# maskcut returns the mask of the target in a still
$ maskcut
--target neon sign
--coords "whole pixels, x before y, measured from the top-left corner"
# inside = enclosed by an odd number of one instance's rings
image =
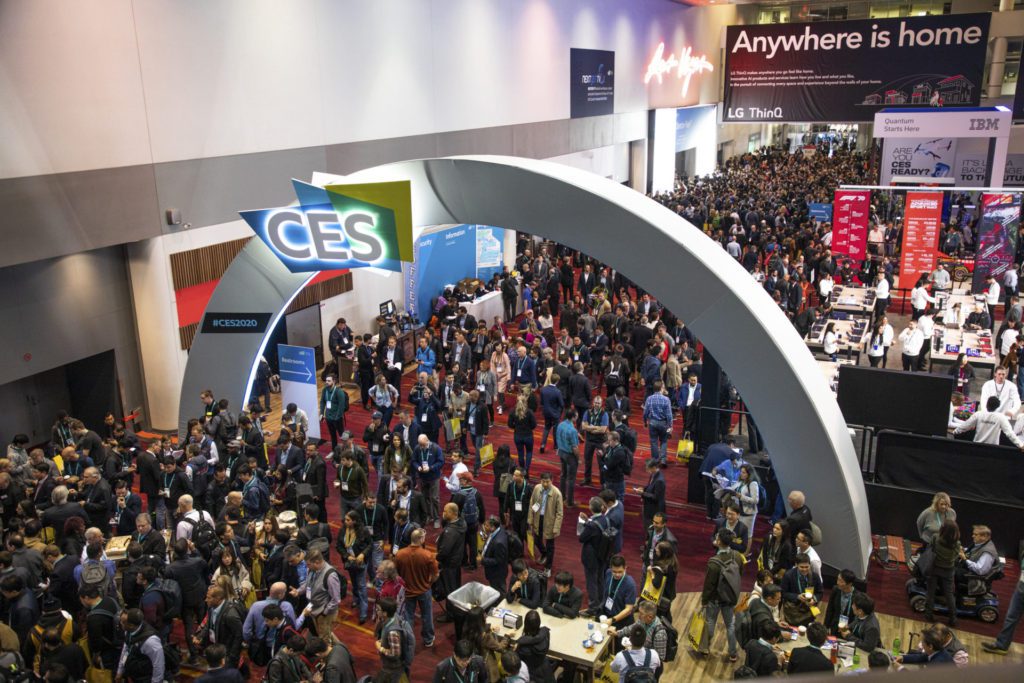
[[[682,81],[681,94],[686,97],[692,76],[703,71],[713,72],[714,68],[705,55],[694,56],[692,48],[688,46],[681,51],[679,58],[673,53],[665,57],[665,43],[661,42],[657,48],[647,67],[643,83],[648,84],[653,78],[657,78],[659,85],[664,81],[662,77],[675,71],[675,78]]]

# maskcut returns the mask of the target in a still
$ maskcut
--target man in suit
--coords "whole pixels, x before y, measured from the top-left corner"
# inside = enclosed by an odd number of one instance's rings
[[[387,340],[385,345],[378,351],[377,358],[378,367],[385,377],[388,384],[400,389],[401,384],[402,370],[404,358],[403,352],[398,348],[397,337],[391,336]]]
[[[32,495],[32,500],[36,509],[41,512],[52,506],[52,492],[57,486],[55,478],[51,476],[49,466],[45,463],[40,463],[32,466],[32,474],[35,481],[35,485]]]
[[[390,506],[394,519],[392,527],[398,526],[398,510],[406,511],[406,520],[417,526],[422,527],[426,524],[429,513],[427,501],[421,492],[412,490],[409,477],[404,477],[398,482],[395,496],[391,499]]]
[[[490,586],[503,595],[505,591],[508,571],[508,537],[506,531],[502,528],[500,519],[493,515],[486,520],[483,527],[487,536],[482,549],[478,557],[478,561],[483,564],[486,578]]]
[[[792,510],[792,511],[787,517],[791,537],[795,538],[797,533],[802,530],[808,530],[810,533],[810,525],[813,518],[810,508],[806,504],[805,497],[802,491],[793,491],[788,494],[787,500]]]
[[[690,373],[686,382],[680,387],[677,399],[677,405],[684,418],[684,424],[683,428],[684,432],[694,432],[696,428],[696,422],[701,400],[701,391],[702,385],[698,382],[698,378],[696,374]]]
[[[208,665],[207,671],[197,679],[197,683],[243,683],[245,679],[236,668],[225,666],[226,648],[218,642],[207,647],[204,654]]]
[[[782,601],[782,590],[777,584],[768,584],[762,588],[761,599],[749,601],[749,611],[752,637],[763,637],[767,626],[774,625],[781,628],[790,628],[782,617],[781,607]]]
[[[209,643],[217,643],[224,646],[227,650],[225,662],[228,667],[237,668],[243,644],[243,619],[236,602],[228,601],[223,589],[219,586],[209,586],[206,595],[207,615],[202,627],[193,640],[194,646],[201,647]]]
[[[791,675],[796,674],[820,672],[834,672],[834,668],[829,659],[821,652],[821,648],[827,639],[827,631],[824,625],[813,621],[807,628],[807,637],[809,645],[804,647],[796,648],[791,652],[787,673]]]
[[[284,467],[289,470],[291,478],[299,477],[305,465],[305,453],[303,449],[299,444],[294,436],[283,430],[278,441],[276,468]]]
[[[608,558],[607,554],[602,556],[602,549],[607,545],[603,538],[604,530],[610,527],[610,522],[604,517],[605,507],[604,501],[599,497],[592,497],[589,502],[591,517],[585,521],[577,523],[577,530],[578,540],[582,544],[581,555],[581,563],[584,569],[588,599],[587,611],[595,613],[600,609],[603,593],[602,579]]]
[[[779,641],[781,637],[781,631],[777,624],[769,624],[760,636],[750,640],[744,647],[746,654],[745,665],[757,672],[758,677],[764,677],[771,676],[781,670],[781,665],[785,662],[784,655],[780,652],[776,652],[773,648]]]
[[[466,542],[467,525],[464,518],[460,515],[458,505],[453,502],[448,502],[444,507],[442,512],[443,528],[436,542],[437,549],[436,556],[441,579],[446,595],[458,588],[462,583],[461,569]],[[446,612],[436,619],[443,622],[452,620],[450,612],[446,608]]]
[[[99,528],[105,534],[109,534],[110,511],[112,499],[110,483],[101,478],[99,470],[95,467],[89,467],[83,472],[82,479],[84,485],[80,497],[80,503],[89,517],[90,525]]]
[[[953,656],[946,650],[939,632],[934,626],[930,626],[921,632],[921,643],[923,650],[908,653],[896,658],[897,664],[920,664],[925,665],[954,664]]]
[[[458,310],[458,315],[456,319],[456,323],[459,329],[470,331],[477,329],[477,321],[475,317],[469,314],[465,306],[460,306]],[[463,366],[464,370],[467,366]]]
[[[852,641],[856,647],[866,652],[870,652],[881,646],[882,642],[879,620],[874,611],[875,607],[874,600],[864,593],[856,592],[852,596],[853,619],[845,626],[839,629],[839,636],[845,640]]]
[[[311,486],[313,501],[318,507],[318,522],[327,522],[326,503],[328,492],[326,473],[326,465],[316,445],[308,442],[306,446],[305,461],[301,474],[301,482]]]
[[[822,585],[821,578],[812,571],[809,557],[803,553],[798,553],[795,559],[795,566],[786,571],[780,584],[783,594],[785,615],[788,622],[797,626],[812,623],[815,618],[810,609],[820,603],[822,596]]]
[[[633,491],[640,494],[642,499],[642,520],[645,528],[649,528],[656,514],[660,513],[664,515],[665,510],[666,488],[665,479],[657,459],[651,458],[645,463],[645,469],[649,477],[648,483],[643,487],[634,487]]]
[[[155,515],[160,489],[160,467],[157,454],[162,452],[161,441],[157,440],[150,443],[148,447],[139,453],[136,459],[136,467],[139,474],[139,481],[140,491],[147,499],[147,510],[151,515]]]
[[[582,297],[584,297],[584,302],[586,302],[586,298],[593,290],[596,285],[596,278],[591,269],[591,264],[585,264],[580,274],[578,281],[578,288]]]
[[[331,331],[329,337],[329,344],[333,358],[336,361],[348,351],[352,348],[353,343],[352,341],[353,335],[344,318],[338,318],[336,325]]]
[[[854,620],[853,598],[856,591],[854,586],[855,576],[851,570],[843,569],[838,575],[835,586],[830,594],[825,613],[824,624],[828,630],[830,635],[839,636],[841,626],[845,628],[848,624]]]
[[[647,567],[653,563],[656,548],[659,543],[666,542],[670,544],[674,552],[678,552],[678,542],[675,536],[667,527],[665,513],[663,512],[656,512],[653,516],[651,524],[647,527],[643,552],[643,565],[644,569],[643,573],[645,576]]]

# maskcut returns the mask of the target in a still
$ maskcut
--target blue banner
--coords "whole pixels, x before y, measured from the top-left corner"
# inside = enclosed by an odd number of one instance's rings
[[[308,418],[307,436],[321,438],[320,427],[319,402],[316,371],[316,358],[313,348],[278,344],[279,373],[281,380],[281,388],[282,404],[286,406],[290,403],[295,403],[301,411],[305,412]]]
[[[407,311],[427,323],[431,314],[431,302],[442,293],[445,286],[453,285],[466,278],[475,277],[486,281],[503,268],[503,253],[504,229],[472,224],[462,224],[422,235],[414,244],[414,261],[403,269],[403,284]]]
[[[814,218],[822,222],[832,222],[833,206],[831,203],[809,203],[808,205],[810,217]]]

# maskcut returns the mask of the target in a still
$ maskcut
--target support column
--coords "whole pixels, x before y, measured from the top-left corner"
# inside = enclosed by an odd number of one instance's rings
[[[177,314],[169,256],[164,237],[127,244],[128,265],[136,324],[136,335],[143,378],[146,411],[144,423],[156,431],[176,431],[178,427],[178,413],[181,384],[188,354],[180,348]]]
[[[1001,96],[1002,85],[1005,69],[1005,63],[1007,52],[1007,39],[1004,37],[997,37],[992,40],[992,58],[990,67],[988,84],[986,94],[988,99],[994,99]]]

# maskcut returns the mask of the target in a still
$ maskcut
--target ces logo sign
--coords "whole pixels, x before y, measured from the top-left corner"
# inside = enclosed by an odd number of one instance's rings
[[[324,189],[293,179],[298,205],[271,209],[244,211],[239,213],[264,243],[271,249],[292,273],[372,267],[399,272],[403,261],[412,261],[412,228],[410,183],[406,181],[344,185],[328,185]]]

